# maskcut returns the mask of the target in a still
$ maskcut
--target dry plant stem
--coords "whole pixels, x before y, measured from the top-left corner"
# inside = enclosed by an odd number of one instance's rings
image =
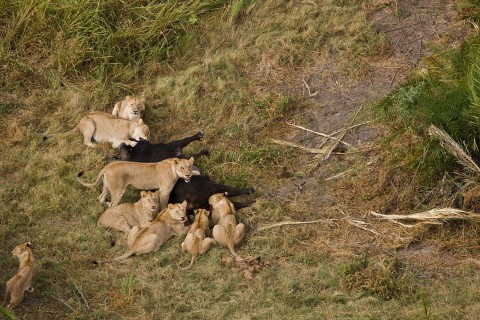
[[[317,219],[319,220],[307,221],[299,221],[301,222],[295,221],[290,221],[282,222],[266,226],[257,229],[257,231],[260,231],[276,227],[280,227],[286,225],[294,225],[309,224],[323,222],[329,222],[338,221],[338,219]]]
[[[72,311],[74,311],[74,309],[67,303],[62,299],[54,296],[52,296],[52,297],[60,302],[70,309]]]
[[[310,153],[319,154],[323,154],[324,152],[324,150],[315,148],[307,148],[293,143],[282,140],[280,140],[272,139],[272,143],[273,142],[280,145],[293,147],[298,148],[302,150]]]
[[[299,129],[312,133],[319,135],[328,139],[327,139],[339,140],[338,138],[332,136],[338,133],[340,132],[330,133],[332,134],[327,134],[315,131],[312,130],[307,128],[290,123],[286,122],[286,124]],[[338,141],[346,146],[352,148],[354,147],[352,145],[348,143],[343,141]]]
[[[440,209],[433,209],[429,211],[404,215],[387,215],[381,214],[371,211],[369,213],[374,216],[384,219],[390,220],[401,225],[404,225],[394,220],[413,220],[418,221],[424,224],[441,224],[442,220],[452,220],[459,219],[463,220],[468,219],[480,219],[480,214],[473,212],[469,212],[457,209],[451,208],[442,208]]]
[[[347,174],[355,170],[353,169],[350,169],[346,170],[335,175],[328,177],[323,180],[327,181],[332,180],[342,177]]]
[[[76,289],[80,294],[88,310],[89,309],[90,311],[90,307],[82,292],[78,287],[74,281],[73,283]]]
[[[346,221],[353,226],[372,233],[376,235],[379,235],[380,233],[373,229],[368,228],[363,225],[366,225],[367,223],[362,221],[345,218]]]
[[[318,91],[313,93],[312,93],[309,86],[305,80],[303,78],[302,80],[306,87],[308,91],[308,96],[309,98],[314,97],[317,95],[318,95]]]
[[[316,170],[321,163],[329,158],[334,149],[335,149],[340,141],[342,141],[346,134],[349,129],[352,125],[359,113],[363,108],[363,104],[355,113],[351,120],[350,121],[349,125],[344,129],[339,139],[337,139],[337,142],[333,143],[330,147],[328,151],[325,156],[320,159],[309,171],[309,173],[311,173]]]
[[[456,142],[443,130],[433,125],[428,128],[429,135],[439,138],[441,141],[441,145],[457,159],[457,161],[468,169],[476,173],[480,173],[480,168],[475,162],[464,150],[460,145]]]

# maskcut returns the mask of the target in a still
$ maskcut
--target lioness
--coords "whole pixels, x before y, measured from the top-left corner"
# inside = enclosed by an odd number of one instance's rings
[[[10,303],[7,307],[7,309],[11,310],[23,300],[24,291],[33,292],[32,281],[36,265],[34,257],[31,250],[32,247],[30,242],[26,242],[18,245],[13,249],[12,254],[18,258],[20,262],[18,273],[7,282],[4,300],[2,305],[6,304],[8,297],[9,292],[11,297]]]
[[[186,269],[191,268],[194,263],[196,258],[201,254],[206,253],[209,249],[211,244],[215,244],[217,242],[212,238],[206,237],[206,232],[209,227],[209,223],[208,218],[209,212],[203,209],[195,210],[195,221],[191,226],[185,239],[181,244],[182,251],[188,251],[192,256],[190,264]]]
[[[155,163],[122,162],[122,161],[113,162],[105,166],[99,173],[95,181],[91,183],[86,183],[80,178],[84,172],[79,173],[77,179],[83,186],[92,187],[99,183],[100,180],[103,176],[103,190],[99,197],[99,201],[103,204],[108,204],[105,200],[110,191],[111,197],[111,202],[109,206],[117,205],[120,201],[128,184],[138,189],[149,190],[159,189],[160,195],[160,206],[162,210],[167,207],[169,195],[173,187],[179,178],[183,178],[187,183],[190,179],[192,172],[193,158],[185,159],[171,158]]]
[[[134,121],[118,118],[103,112],[92,112],[82,118],[77,126],[71,130],[60,134],[64,135],[72,133],[78,130],[84,135],[84,144],[90,147],[96,147],[92,142],[92,137],[96,142],[106,141],[110,142],[115,149],[122,143],[133,146],[138,142],[133,140],[148,139],[149,134],[149,130],[148,126],[144,124],[143,120]],[[43,137],[44,140],[59,134],[50,134]]]
[[[141,197],[136,203],[125,203],[116,205],[105,210],[99,219],[97,225],[100,226],[126,232],[128,234],[133,226],[137,225],[141,228],[148,226],[153,219],[159,208],[159,191],[151,192],[143,191],[140,193]]]
[[[174,204],[169,204],[167,208],[163,209],[158,216],[148,227],[141,229],[137,226],[134,226],[129,233],[127,241],[128,251],[123,255],[114,259],[116,261],[125,259],[133,255],[141,255],[159,250],[160,246],[173,236],[183,234],[187,232],[189,228],[184,226],[184,222],[187,220],[186,213],[186,200],[182,203]]]
[[[218,193],[213,195],[209,199],[209,203],[212,207],[212,219],[215,225],[213,229],[213,236],[216,242],[225,247],[228,247],[230,251],[237,261],[244,260],[234,251],[234,246],[238,244],[244,237],[245,233],[245,228],[243,223],[236,224],[235,210],[232,204],[223,193]]]
[[[112,112],[112,115],[116,117],[134,121],[140,120],[145,109],[145,98],[140,98],[140,99],[130,96],[126,96],[124,100],[116,103]]]

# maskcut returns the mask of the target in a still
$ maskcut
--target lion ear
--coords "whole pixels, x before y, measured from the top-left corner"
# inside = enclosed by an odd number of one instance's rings
[[[171,209],[175,206],[173,204],[169,203],[168,206],[169,209]]]
[[[143,119],[139,119],[138,122],[138,124],[143,125],[144,123]]]
[[[186,206],[187,205],[187,201],[185,199],[182,203],[183,206]]]
[[[129,95],[128,94],[125,98],[125,100],[131,100],[131,96]]]
[[[146,196],[147,196],[147,192],[145,191],[141,191],[141,194],[140,194],[142,198]]]
[[[145,103],[145,99],[146,101],[145,97],[141,97],[143,98],[140,98],[140,102],[143,103]]]
[[[174,158],[173,160],[174,164],[178,164],[179,163],[179,159],[178,158]]]
[[[190,158],[189,160],[192,165],[194,162],[194,157],[190,157]]]
[[[27,247],[32,248],[32,246],[31,242],[27,242],[26,245]]]

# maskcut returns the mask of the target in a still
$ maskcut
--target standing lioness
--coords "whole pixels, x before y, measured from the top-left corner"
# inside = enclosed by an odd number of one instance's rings
[[[92,187],[99,183],[100,180],[103,176],[103,190],[99,197],[99,201],[103,204],[107,204],[105,200],[110,191],[111,201],[109,206],[117,205],[120,201],[128,184],[138,189],[147,190],[153,190],[158,189],[160,194],[160,206],[162,210],[167,207],[169,195],[175,184],[179,178],[183,178],[188,183],[192,174],[192,167],[194,158],[187,159],[183,159],[173,158],[154,163],[119,162],[113,162],[105,166],[99,173],[95,181],[91,183],[86,183],[80,178],[84,172],[79,173],[77,179],[83,186]]]
[[[6,304],[8,297],[9,292],[11,297],[10,303],[7,307],[7,309],[11,310],[23,300],[24,291],[33,292],[32,281],[36,264],[35,259],[31,250],[31,246],[30,241],[16,246],[12,252],[13,255],[19,258],[20,263],[18,273],[7,282],[4,300],[2,305]]]
[[[92,139],[98,142],[105,141],[110,142],[115,149],[122,143],[132,146],[135,146],[137,142],[129,139],[137,140],[142,139],[148,140],[149,130],[148,126],[144,124],[143,120],[134,121],[118,118],[103,112],[92,112],[82,118],[77,126],[70,131],[62,133],[64,135],[72,133],[78,130],[84,135],[84,144],[90,147],[96,147],[92,142]],[[44,141],[50,137],[59,134],[50,134],[43,137]]]

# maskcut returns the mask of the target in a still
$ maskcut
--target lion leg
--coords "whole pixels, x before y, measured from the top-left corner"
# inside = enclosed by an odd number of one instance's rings
[[[158,243],[158,238],[159,238],[157,234],[150,234],[143,237],[143,238],[138,246],[135,251],[137,255],[139,255],[149,253],[154,251],[158,251],[160,246]]]
[[[216,243],[216,241],[212,238],[204,238],[202,242],[199,250],[199,254],[202,254],[208,251],[211,245],[217,244]]]
[[[80,132],[83,134],[84,138],[84,144],[90,147],[94,147],[96,146],[92,143],[92,139],[94,135],[96,127],[94,120],[90,118],[86,117],[85,117],[83,118],[82,118],[78,126]]]
[[[111,198],[111,202],[109,206],[111,207],[120,203],[122,197],[125,191],[125,187],[122,188],[114,190],[110,190]]]
[[[214,240],[219,244],[224,247],[228,246],[227,239],[226,231],[224,227],[220,225],[215,225],[212,232]]]
[[[181,247],[183,252],[190,250],[191,250],[193,240],[194,236],[192,233],[188,233],[184,241],[182,242]]]
[[[130,231],[127,238],[127,247],[130,249],[132,246],[137,234],[139,231],[140,230],[139,226],[133,226],[130,230]]]
[[[245,227],[243,223],[238,223],[235,229],[234,244],[236,245],[242,241],[245,235]]]
[[[15,292],[11,292],[11,299],[9,304],[7,307],[7,309],[11,310],[15,307],[22,301],[24,292],[20,291],[13,291]]]
[[[161,210],[165,209],[168,205],[169,195],[170,192],[161,192],[160,199],[160,210]]]
[[[105,228],[109,228],[117,230],[122,231],[128,234],[130,231],[130,226],[125,218],[121,215],[113,213],[113,214],[107,211],[103,213],[99,219],[97,224]]]
[[[106,203],[106,198],[109,192],[109,190],[104,177],[103,182],[103,187],[102,192],[98,198],[99,202],[103,204],[104,205],[108,205],[107,201]]]

